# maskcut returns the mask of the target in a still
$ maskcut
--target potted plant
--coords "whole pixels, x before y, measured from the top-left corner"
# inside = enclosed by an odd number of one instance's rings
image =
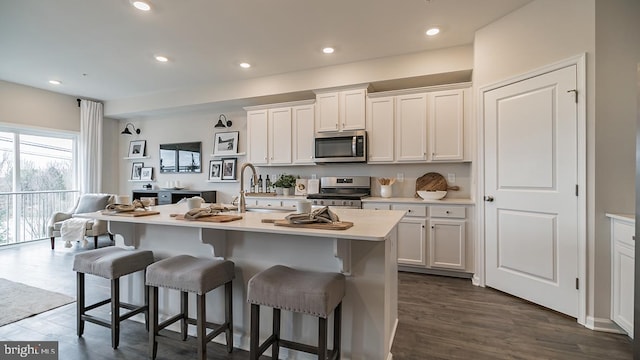
[[[284,174],[280,176],[280,178],[273,184],[278,188],[282,188],[282,194],[285,195],[290,195],[291,191],[295,186],[296,182],[296,178],[294,175]]]

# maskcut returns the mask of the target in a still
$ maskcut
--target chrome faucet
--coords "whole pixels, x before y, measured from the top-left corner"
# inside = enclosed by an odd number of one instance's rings
[[[252,164],[247,162],[242,164],[240,171],[240,184],[241,188],[240,191],[240,195],[238,205],[238,213],[242,213],[246,212],[246,205],[244,185],[244,174],[246,167],[250,167],[252,171],[253,175],[253,184],[257,183],[257,176],[255,168]]]

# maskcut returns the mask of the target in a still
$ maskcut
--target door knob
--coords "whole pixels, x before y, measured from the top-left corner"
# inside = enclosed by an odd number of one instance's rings
[[[489,202],[493,202],[494,200],[493,196],[489,195],[485,195],[487,196],[484,196],[484,201]]]

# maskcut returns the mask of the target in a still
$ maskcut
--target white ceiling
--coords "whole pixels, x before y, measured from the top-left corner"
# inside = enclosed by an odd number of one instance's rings
[[[436,49],[472,43],[476,30],[531,1],[527,0],[170,0],[151,0],[152,12],[142,12],[132,7],[127,0],[0,0],[0,79],[67,94],[106,101],[172,91],[179,91],[233,81]],[[423,33],[433,25],[441,26],[442,34],[430,39]],[[163,64],[153,60],[156,54],[166,55],[171,61]],[[326,56],[320,50],[326,46],[334,46],[337,52]],[[249,69],[242,69],[237,65],[244,60],[254,65]],[[63,85],[55,86],[48,84],[49,79],[61,80]]]

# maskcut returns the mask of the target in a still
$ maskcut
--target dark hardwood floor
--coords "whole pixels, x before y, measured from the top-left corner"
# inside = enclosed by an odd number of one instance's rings
[[[399,325],[393,347],[394,359],[404,360],[459,359],[632,359],[632,344],[627,336],[590,331],[579,325],[573,319],[491,289],[475,287],[466,279],[404,273],[399,274]],[[59,342],[60,360],[147,359],[147,337],[143,324],[128,320],[122,325],[120,347],[116,350],[111,349],[108,329],[87,323],[83,338],[76,337],[75,322],[75,302],[27,319],[0,327],[0,341],[19,340],[23,341],[54,340]],[[0,277],[59,292],[75,297],[75,275],[71,269],[74,253],[86,251],[77,245],[67,250],[61,243],[52,251],[47,240],[33,243],[0,249]],[[105,298],[109,295],[108,280],[87,276],[88,302]],[[160,346],[158,359],[184,360],[196,358],[193,348]],[[248,359],[248,353],[239,349],[228,355],[222,345],[211,343],[209,347],[209,359],[216,360]],[[108,238],[100,238],[100,246],[110,246]],[[104,309],[102,315],[107,316],[108,309]]]

